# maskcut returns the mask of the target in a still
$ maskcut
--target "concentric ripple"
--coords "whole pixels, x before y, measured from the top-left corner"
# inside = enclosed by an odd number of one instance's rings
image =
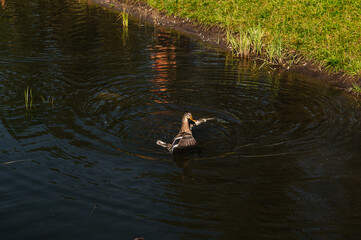
[[[349,133],[360,126],[357,118],[358,112],[352,111],[352,104],[345,110],[344,99],[337,91],[330,89],[324,90],[314,82],[305,81],[301,79],[291,85],[289,76],[279,74],[265,76],[261,73],[255,76],[243,69],[232,72],[221,68],[207,68],[198,67],[197,72],[206,71],[196,78],[185,75],[183,80],[172,77],[159,88],[152,80],[140,79],[136,76],[114,80],[109,92],[104,88],[94,89],[91,94],[77,110],[90,116],[96,125],[103,128],[105,132],[118,139],[116,146],[118,150],[145,158],[154,159],[165,157],[166,151],[155,145],[156,139],[170,142],[179,129],[181,117],[184,111],[191,111],[195,118],[212,117],[217,118],[193,129],[194,135],[199,143],[199,147],[203,154],[195,159],[206,159],[232,155],[242,157],[262,156],[263,157],[297,153],[301,148],[303,152],[311,152],[334,143],[347,143]],[[239,80],[239,71],[245,71],[243,80]],[[184,72],[194,72],[193,67],[184,68]],[[219,59],[208,56],[207,60],[211,62]],[[167,65],[158,67],[167,70]],[[173,71],[171,66],[168,70]]]

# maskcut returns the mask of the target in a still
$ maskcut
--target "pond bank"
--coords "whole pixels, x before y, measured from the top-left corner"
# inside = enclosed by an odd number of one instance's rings
[[[170,15],[151,7],[147,3],[136,1],[128,1],[124,2],[111,0],[88,0],[104,7],[118,11],[127,13],[144,21],[152,23],[158,26],[167,27],[191,36],[210,45],[216,46],[228,52],[234,52],[234,48],[231,47],[230,37],[229,36],[230,32],[225,29],[217,25],[207,26],[194,20],[190,20],[187,18],[181,18],[174,15]],[[305,57],[301,57],[291,64],[280,61],[280,64],[274,63],[269,64],[273,69],[277,68],[304,74],[310,77],[323,80],[327,85],[341,89],[349,92],[356,93],[356,89],[353,84],[357,84],[358,87],[361,83],[361,79],[359,75],[352,75],[340,70],[332,72],[323,67],[319,61],[311,59],[306,59]],[[268,61],[263,49],[263,53],[259,54],[251,54],[247,57],[252,60],[263,61]],[[232,32],[231,34],[236,38],[240,36]],[[294,56],[300,56],[298,52],[294,51]]]

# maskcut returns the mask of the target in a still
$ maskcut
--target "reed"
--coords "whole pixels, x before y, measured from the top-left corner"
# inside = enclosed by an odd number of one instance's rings
[[[28,88],[24,89],[25,106],[25,107],[27,111],[30,111],[32,107],[33,99],[32,90],[27,87]]]
[[[263,46],[263,41],[265,30],[260,27],[262,26],[258,25],[252,27],[248,29],[243,29],[239,27],[238,34],[232,33],[229,29],[226,31],[227,41],[231,48],[234,53],[238,56],[242,58],[249,58],[252,53],[253,56],[257,56],[261,55]]]
[[[249,57],[251,50],[251,43],[252,45],[251,39],[250,39],[248,34],[246,33],[248,32],[244,33],[241,32],[239,35],[239,43],[238,41],[239,47],[239,55],[243,58],[249,58]]]
[[[244,32],[240,31],[238,34],[238,36],[235,34],[231,33],[231,31],[227,30],[226,34],[228,45],[232,48],[232,52],[236,55],[242,58],[249,58],[249,57],[251,50],[252,45],[251,40],[249,36],[248,32]]]
[[[124,29],[128,29],[129,19],[129,14],[125,13],[127,12],[123,12],[119,14],[117,20],[121,20],[120,19],[122,20],[122,25]]]
[[[254,27],[253,27],[248,30],[250,41],[252,45],[252,52],[254,55],[258,55],[261,54],[262,51],[263,39],[265,32],[265,30],[260,27],[262,26],[259,25]]]

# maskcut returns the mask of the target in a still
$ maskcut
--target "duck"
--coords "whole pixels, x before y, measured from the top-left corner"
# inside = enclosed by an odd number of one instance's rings
[[[185,111],[182,117],[182,120],[181,127],[177,135],[173,138],[172,143],[166,143],[160,140],[157,140],[157,145],[159,145],[165,148],[167,148],[170,153],[172,153],[176,151],[186,150],[194,148],[197,144],[197,140],[193,137],[192,132],[192,128],[210,120],[214,120],[216,118],[202,118],[197,120],[193,119],[193,117],[191,113],[187,111]]]

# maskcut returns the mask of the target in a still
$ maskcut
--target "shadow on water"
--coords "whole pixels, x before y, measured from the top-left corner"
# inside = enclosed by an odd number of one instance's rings
[[[339,91],[325,87],[322,83],[295,73],[262,68],[251,62],[237,62],[229,56],[170,30],[159,28],[131,19],[126,33],[117,14],[89,4],[85,1],[7,0],[0,9],[0,161],[0,197],[0,239],[133,239],[137,236],[152,239],[356,239],[361,218],[360,157],[361,117],[359,105]],[[179,130],[181,117],[185,110],[191,111],[195,119],[212,117],[217,118],[192,129],[199,147],[195,152],[171,155],[155,142],[160,139],[168,143]],[[32,89],[32,110],[25,108],[24,89]]]
[[[182,175],[181,175],[183,179],[192,179],[192,175],[193,175],[191,167],[191,161],[196,158],[200,155],[201,151],[199,148],[195,148],[187,151],[181,152],[175,152],[172,156],[173,161],[176,165],[178,167],[182,169]]]

